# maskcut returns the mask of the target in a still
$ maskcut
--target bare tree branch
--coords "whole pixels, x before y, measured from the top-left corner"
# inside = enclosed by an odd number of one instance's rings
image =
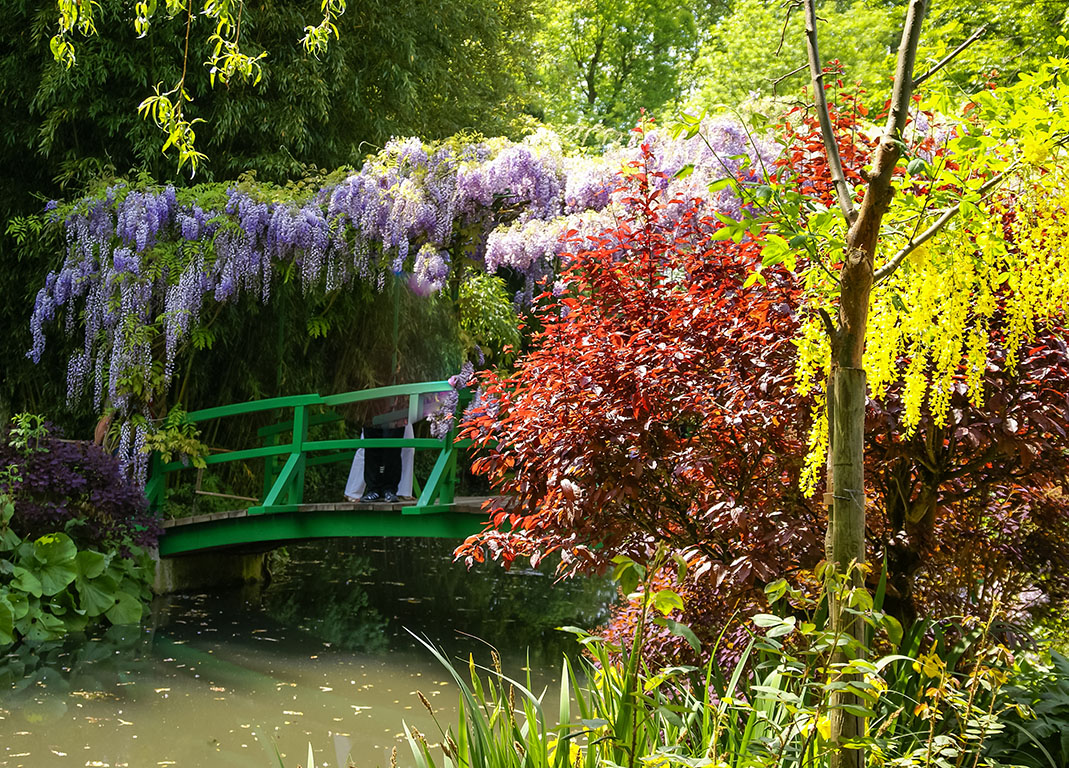
[[[914,79],[912,83],[912,88],[916,89],[924,82],[948,64],[977,40],[986,32],[987,28],[985,24],[978,29],[966,40],[953,51],[941,60],[921,76]]]
[[[824,74],[820,57],[817,38],[815,0],[804,0],[806,35],[809,69],[813,88],[813,96],[830,171],[840,207],[849,225],[853,223],[857,216],[850,188],[845,178],[831,120],[824,87]]]
[[[883,218],[890,207],[895,191],[893,185],[895,168],[905,146],[902,138],[911,103],[913,71],[921,29],[928,0],[909,0],[898,56],[887,122],[883,135],[872,157],[872,167],[861,204],[847,234],[841,277],[841,286],[839,312],[840,346],[835,355],[841,368],[863,368],[864,342],[868,316],[869,299],[874,277],[874,259],[880,237]]]
[[[808,68],[808,62],[771,81],[773,93],[775,95],[777,86],[785,80],[799,73]]]
[[[913,239],[881,267],[875,271],[873,279],[874,283],[879,283],[890,277],[897,269],[908,255],[937,234],[959,213],[961,204],[960,202],[945,211],[928,229]],[[1018,164],[1014,163],[1005,170],[992,177],[978,190],[981,196],[985,195],[999,185]]]
[[[780,54],[785,43],[786,33],[792,12],[798,7],[799,7],[797,2],[790,2],[786,8],[786,12],[779,43],[775,51],[774,55],[778,57]]]

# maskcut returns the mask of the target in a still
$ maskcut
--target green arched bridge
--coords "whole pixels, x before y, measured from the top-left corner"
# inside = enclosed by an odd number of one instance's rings
[[[481,509],[486,498],[454,497],[458,443],[454,428],[441,438],[383,438],[354,437],[318,439],[313,436],[322,426],[344,421],[336,407],[373,401],[406,402],[408,406],[376,417],[374,423],[390,423],[406,417],[410,425],[420,421],[439,394],[453,391],[448,380],[377,388],[327,396],[309,394],[252,401],[190,412],[187,417],[206,435],[211,434],[211,421],[236,418],[279,419],[257,430],[260,446],[235,450],[215,450],[203,458],[208,467],[240,462],[248,473],[262,473],[262,492],[257,499],[200,490],[199,473],[195,493],[242,502],[240,509],[168,519],[165,499],[168,480],[178,473],[199,472],[180,462],[165,462],[153,455],[146,491],[150,504],[164,516],[164,533],[159,540],[159,554],[164,557],[217,549],[261,545],[313,538],[373,536],[463,538],[482,529],[487,516]],[[426,478],[413,477],[414,501],[391,504],[340,501],[344,489],[337,488],[338,503],[304,503],[306,468],[336,462],[351,462],[357,448],[409,448],[436,453],[436,460]],[[462,391],[458,409],[467,401]]]

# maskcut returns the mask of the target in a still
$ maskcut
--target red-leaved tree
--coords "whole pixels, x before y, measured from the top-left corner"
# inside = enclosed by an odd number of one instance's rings
[[[666,200],[640,166],[624,177],[631,194],[619,225],[588,241],[573,241],[570,261],[553,289],[541,297],[532,352],[510,373],[485,373],[482,396],[462,428],[477,452],[473,467],[512,501],[494,513],[491,528],[464,543],[457,554],[472,560],[542,556],[558,550],[566,571],[601,567],[620,551],[641,560],[659,540],[693,554],[684,619],[707,639],[715,638],[726,621],[761,606],[761,586],[782,575],[801,583],[823,555],[824,510],[797,490],[809,409],[793,390],[799,288],[792,273],[765,268],[766,286],[743,287],[759,260],[760,238],[736,243],[725,237],[720,222],[703,215],[697,201]],[[1069,360],[1063,328],[1043,330],[1011,376],[995,349],[986,373],[984,408],[973,406],[960,387],[943,428],[925,418],[911,438],[904,437],[899,392],[868,404],[867,474],[872,484],[867,544],[870,561],[888,564],[887,607],[907,624],[920,613],[984,612],[996,594],[1006,606],[1035,610],[1059,608],[1069,596],[1069,496],[1064,489],[1069,411]],[[800,124],[788,153],[819,187],[830,188],[805,146],[817,126]],[[844,146],[854,118],[843,116]],[[1031,606],[1019,603],[1020,595],[1037,598]]]
[[[465,543],[458,553],[470,559],[532,557],[559,550],[566,569],[597,567],[620,551],[642,560],[658,539],[695,553],[695,574],[727,594],[773,580],[787,569],[812,566],[821,557],[823,521],[815,503],[798,492],[798,479],[806,429],[804,404],[791,391],[798,288],[795,277],[782,269],[765,270],[765,287],[743,288],[760,259],[758,243],[749,237],[739,244],[723,237],[721,222],[703,213],[698,201],[667,200],[640,164],[625,175],[627,211],[617,225],[591,241],[571,241],[572,254],[553,291],[541,297],[532,352],[509,374],[486,374],[481,397],[462,429],[475,445],[474,468],[512,501],[494,514],[492,528]]]

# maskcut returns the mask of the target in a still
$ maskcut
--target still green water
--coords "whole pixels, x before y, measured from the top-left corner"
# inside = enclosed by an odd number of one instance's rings
[[[569,636],[556,630],[561,625],[595,626],[605,620],[615,587],[601,579],[555,583],[551,576],[531,571],[505,572],[495,565],[469,570],[451,561],[452,543],[436,540],[354,540],[310,543],[291,547],[274,559],[273,579],[266,588],[173,596],[157,601],[148,624],[140,628],[112,628],[102,636],[34,650],[24,649],[0,659],[0,768],[177,766],[183,768],[222,766],[268,768],[271,743],[285,756],[286,766],[306,766],[308,743],[313,743],[316,766],[337,766],[347,753],[357,767],[388,766],[395,746],[400,766],[412,763],[401,724],[414,725],[432,738],[439,730],[415,693],[424,693],[444,728],[455,719],[457,691],[442,666],[408,632],[427,638],[466,668],[470,653],[478,664],[491,665],[489,646],[498,648],[507,674],[523,676],[528,668],[539,691],[558,677],[562,653],[575,651]]]

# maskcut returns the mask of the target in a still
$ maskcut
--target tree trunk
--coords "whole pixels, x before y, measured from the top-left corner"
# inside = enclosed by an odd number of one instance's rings
[[[808,58],[814,102],[837,199],[849,228],[840,271],[838,317],[834,321],[825,315],[832,342],[831,370],[828,389],[829,449],[827,488],[832,497],[829,507],[829,527],[826,538],[826,559],[840,573],[865,560],[864,434],[866,389],[863,361],[870,295],[875,277],[874,263],[884,215],[890,206],[894,193],[892,178],[903,145],[901,139],[908,115],[919,35],[927,9],[927,0],[909,0],[898,56],[885,131],[872,159],[872,167],[860,206],[855,208],[854,193],[844,176],[824,86],[824,75],[818,47],[816,1],[803,0]],[[832,710],[830,742],[837,745],[865,733],[864,719],[839,709]],[[832,590],[829,594],[830,626],[848,632],[864,643],[863,625],[846,612]],[[835,748],[830,759],[831,768],[862,768],[866,763],[864,750]],[[831,701],[832,707],[856,702],[856,698],[836,692]]]
[[[866,395],[866,377],[863,368],[840,368],[833,372],[829,401],[832,504],[826,538],[826,558],[839,574],[847,573],[853,564],[859,565],[865,562],[865,509],[863,448]],[[865,735],[864,718],[846,712],[842,706],[862,704],[855,695],[837,690],[830,697],[830,720],[832,741],[834,745]],[[859,649],[865,645],[865,623],[843,610],[838,589],[829,591],[830,630],[857,638]],[[831,768],[865,768],[865,755],[861,749],[837,749],[831,754]],[[850,572],[849,586],[863,586],[863,576],[855,570]],[[846,655],[840,652],[835,654],[832,662],[845,663]]]

